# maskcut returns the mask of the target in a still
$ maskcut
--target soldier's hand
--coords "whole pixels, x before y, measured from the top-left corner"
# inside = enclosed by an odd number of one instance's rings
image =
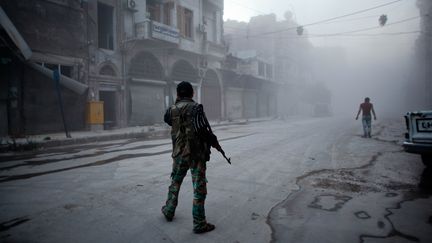
[[[222,149],[219,143],[216,143],[212,145],[212,147],[219,151],[222,151]]]

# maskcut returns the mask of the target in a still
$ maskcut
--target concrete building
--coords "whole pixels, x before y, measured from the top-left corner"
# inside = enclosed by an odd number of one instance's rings
[[[191,0],[175,1],[137,1],[129,1],[124,16],[125,27],[124,68],[128,93],[128,105],[127,103],[129,125],[140,125],[151,124],[160,122],[166,108],[174,102],[176,96],[175,91],[176,84],[182,81],[188,81],[192,83],[195,89],[196,100],[204,105],[209,119],[222,119],[224,112],[221,75],[218,71],[225,56],[225,48],[222,41],[222,27],[223,0],[203,0],[195,1]]]
[[[85,14],[79,1],[2,1],[0,11],[0,48],[1,52],[0,75],[0,136],[10,135],[15,137],[19,137],[30,134],[58,131],[62,131],[65,126],[70,130],[80,130],[85,128],[85,113],[87,82],[87,44],[85,36],[86,28]],[[57,86],[53,79],[53,70],[57,70],[60,75],[56,75],[61,86]],[[61,107],[64,111],[64,120],[61,112]]]
[[[4,54],[0,68],[2,78],[0,96],[0,135],[23,136],[29,134],[61,131],[65,127],[60,110],[60,104],[53,80],[53,69],[60,72],[60,84],[66,87],[83,85],[78,93],[62,87],[61,92],[66,123],[70,131],[94,128],[110,128],[161,123],[165,109],[175,101],[175,85],[181,81],[188,81],[194,84],[197,101],[202,102],[210,119],[223,119],[225,115],[223,86],[220,71],[226,51],[222,38],[223,32],[223,0],[89,0],[75,1],[53,0],[32,0],[30,1],[2,1],[2,19],[10,20],[7,24],[2,21],[0,48]],[[103,101],[103,122],[95,126],[89,126],[88,103]],[[14,29],[31,54],[24,55],[20,43],[16,43],[14,34],[9,33],[8,29]]]
[[[229,120],[244,118],[248,119],[251,118],[276,116],[277,102],[276,94],[279,84],[274,81],[274,73],[273,64],[268,60],[259,56],[256,51],[243,51],[228,55],[222,70],[224,85],[226,118]]]
[[[94,20],[89,22],[91,48],[89,81],[91,98],[104,101],[105,124],[109,123],[113,126],[146,125],[162,122],[163,113],[168,106],[174,102],[176,84],[181,81],[189,81],[194,84],[197,99],[205,105],[209,117],[213,119],[221,119],[223,113],[220,75],[217,70],[225,55],[225,49],[222,44],[222,24],[223,0],[205,0],[196,1],[128,0],[122,1],[106,0],[88,1],[89,18]]]
[[[255,50],[260,56],[273,64],[274,75],[272,79],[278,84],[277,95],[277,114],[282,117],[290,115],[313,115],[314,108],[315,104],[306,96],[312,84],[317,81],[314,75],[313,60],[312,56],[314,48],[307,38],[298,35],[296,29],[299,24],[294,21],[288,11],[285,15],[285,20],[278,21],[275,14],[263,15],[252,17],[249,22],[227,21],[224,24],[226,42],[229,47],[229,52],[233,53],[251,50]],[[306,30],[302,35],[307,35]]]
[[[416,103],[417,107],[409,107],[412,109],[432,109],[432,36],[432,2],[427,0],[417,0],[417,6],[418,6],[421,18],[421,23],[420,27],[422,31],[417,39],[415,48],[416,54],[416,63],[413,76],[414,78],[413,83],[417,84],[418,89],[411,87],[412,85],[408,86],[408,90],[412,92],[408,95],[407,100],[411,100],[411,103]],[[415,102],[412,102],[413,98]]]

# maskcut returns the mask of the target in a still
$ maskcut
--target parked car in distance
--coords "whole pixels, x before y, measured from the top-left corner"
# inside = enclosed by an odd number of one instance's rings
[[[432,111],[418,111],[416,112],[409,112],[405,115],[406,127],[408,131],[405,135],[405,141],[403,145],[405,151],[411,153],[420,154],[423,162],[426,167],[432,167]]]

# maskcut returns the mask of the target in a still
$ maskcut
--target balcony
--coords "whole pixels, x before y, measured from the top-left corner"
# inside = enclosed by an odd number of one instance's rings
[[[151,39],[160,40],[176,44],[179,44],[180,40],[180,36],[179,31],[178,29],[158,22],[149,20],[145,20],[145,21],[138,23],[136,23],[136,37],[139,39]]]
[[[226,54],[226,48],[224,45],[215,43],[214,42],[206,41],[204,50],[205,54],[216,57],[221,58],[223,58]]]
[[[209,3],[213,5],[222,10],[224,5],[224,1],[222,0],[207,0]]]
[[[149,39],[150,37],[150,26],[151,21],[149,19],[142,22],[140,22],[135,24],[135,28],[136,38],[141,39]]]

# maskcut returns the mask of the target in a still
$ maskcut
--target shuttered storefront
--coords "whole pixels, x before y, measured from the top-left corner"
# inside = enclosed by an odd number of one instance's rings
[[[243,94],[242,89],[238,88],[227,88],[226,91],[225,95],[226,101],[226,115],[228,120],[238,119],[242,118],[243,114]]]
[[[258,108],[258,117],[265,117],[269,116],[269,94],[265,92],[261,92],[258,96],[259,97]]]
[[[243,88],[244,86],[244,118],[254,118],[258,117],[259,104],[259,100],[258,93],[262,94],[261,87],[262,80],[250,75],[244,75],[244,78],[245,82]]]
[[[193,67],[194,66],[187,61],[185,60],[178,60],[174,65],[172,70],[171,77],[170,79],[174,81],[175,85],[173,85],[171,93],[173,94],[173,100],[175,100],[176,96],[176,85],[181,82],[182,81],[186,81],[191,83],[193,87],[194,91],[194,97],[195,101],[197,99],[198,91],[197,92],[198,82],[199,78],[197,69]]]
[[[277,114],[277,97],[276,92],[275,90],[273,94],[269,96],[269,116],[276,116]]]
[[[257,92],[254,90],[244,90],[244,97],[243,95],[244,101],[244,118],[256,118],[257,116],[257,109],[258,101]]]
[[[146,125],[158,123],[163,123],[163,116],[165,108],[164,98],[165,96],[165,87],[160,85],[152,85],[144,83],[140,83],[139,81],[134,81],[131,86],[131,98],[132,108],[130,120],[130,124],[135,125]]]
[[[209,120],[219,120],[221,117],[221,93],[220,89],[219,80],[216,73],[212,70],[208,70],[203,81],[201,91],[201,100],[205,110],[207,116]]]
[[[233,71],[229,70],[221,70],[222,74],[224,86],[225,98],[225,115],[228,120],[239,119],[243,117],[243,83],[240,75]]]
[[[157,59],[153,54],[147,52],[143,52],[138,54],[132,59],[129,71],[129,76],[132,78],[129,86],[130,96],[130,108],[129,125],[149,125],[163,122],[163,115],[165,111],[165,103],[166,83],[163,76],[163,70],[161,65]]]

